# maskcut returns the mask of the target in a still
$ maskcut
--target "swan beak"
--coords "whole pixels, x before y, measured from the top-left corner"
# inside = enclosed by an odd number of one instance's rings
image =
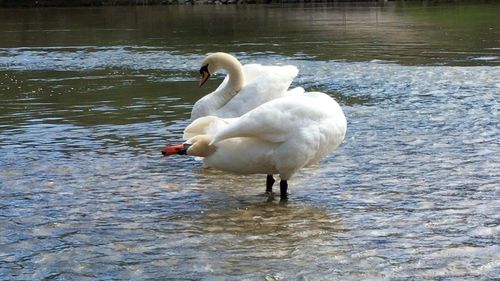
[[[208,70],[208,64],[207,64],[200,68],[201,80],[200,78],[199,85],[200,87],[208,80],[210,76],[210,72]]]
[[[202,72],[201,75],[201,77],[199,83],[199,87],[203,86],[209,78],[210,77],[210,73],[206,72]]]
[[[204,72],[201,74],[200,83],[199,81],[198,86],[201,86],[199,87],[203,86],[204,83],[205,85],[205,81],[206,83],[209,77],[210,79],[210,73],[206,72]]]
[[[186,155],[188,150],[190,146],[190,144],[180,144],[178,145],[174,145],[165,147],[162,151],[162,155],[164,156],[168,156],[177,154],[182,155]]]

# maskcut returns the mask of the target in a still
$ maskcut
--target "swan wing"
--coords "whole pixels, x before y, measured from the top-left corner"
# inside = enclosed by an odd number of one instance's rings
[[[324,131],[324,127],[330,126],[330,123],[345,123],[345,118],[339,106],[332,98],[325,94],[315,92],[283,97],[266,103],[260,106],[227,124],[214,134],[212,139],[212,143],[216,143],[225,139],[240,137],[252,137],[271,142],[283,142],[291,137],[293,134],[310,131]]]

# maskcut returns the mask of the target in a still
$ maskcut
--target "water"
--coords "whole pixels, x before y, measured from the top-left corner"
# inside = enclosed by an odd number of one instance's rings
[[[499,101],[500,54],[498,47],[498,4],[474,4],[423,6],[391,3],[385,5],[355,4],[290,6],[144,7],[10,10],[0,10],[0,272],[0,280],[172,279],[199,280],[331,280],[388,279],[491,280],[500,278]],[[290,201],[286,204],[265,199],[265,175],[238,176],[201,168],[200,163],[188,158],[161,158],[160,151],[166,143],[180,142],[182,129],[187,125],[192,103],[222,81],[220,76],[201,89],[196,86],[199,64],[205,53],[222,50],[234,53],[245,63],[294,64],[301,70],[294,84],[329,93],[341,103],[348,119],[348,133],[342,146],[317,166],[304,169],[290,181]]]

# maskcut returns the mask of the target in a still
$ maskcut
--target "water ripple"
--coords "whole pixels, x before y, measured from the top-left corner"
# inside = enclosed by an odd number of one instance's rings
[[[184,55],[164,50],[123,47],[101,48],[83,47],[71,49],[2,49],[0,62],[1,68],[8,68],[0,85],[5,90],[0,118],[0,225],[0,277],[8,279],[152,279],[254,279],[279,280],[312,279],[317,280],[342,279],[493,279],[499,276],[499,246],[500,199],[498,103],[500,67],[405,66],[381,61],[358,62],[322,61],[300,55],[288,57],[273,53],[238,53],[244,62],[289,63],[297,65],[301,72],[294,84],[329,93],[341,102],[348,119],[348,133],[343,146],[317,166],[302,170],[290,183],[291,199],[287,205],[263,197],[265,176],[237,176],[203,168],[197,160],[179,157],[161,158],[159,151],[165,143],[180,142],[182,129],[188,124],[190,106],[201,94],[194,82],[201,55]],[[86,62],[86,56],[98,56],[99,60]]]
[[[190,71],[197,67],[199,61],[202,57],[198,55],[181,56],[171,51],[156,48],[141,46],[116,46],[108,47],[83,46],[79,47],[23,48],[0,48],[0,68],[6,68],[16,70],[57,70],[61,71],[66,70],[72,71],[94,69],[117,68],[128,68],[136,70],[150,70],[154,69],[184,71]]]

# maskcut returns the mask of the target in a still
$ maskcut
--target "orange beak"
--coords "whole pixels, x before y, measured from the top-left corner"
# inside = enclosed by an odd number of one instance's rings
[[[186,144],[180,144],[178,145],[174,145],[165,147],[162,151],[163,156],[168,156],[176,154],[183,155],[187,154],[187,149],[188,149],[190,145]]]
[[[204,71],[202,72],[201,73],[201,77],[199,83],[199,87],[200,87],[205,84],[208,79],[209,79],[210,75],[210,73]]]

